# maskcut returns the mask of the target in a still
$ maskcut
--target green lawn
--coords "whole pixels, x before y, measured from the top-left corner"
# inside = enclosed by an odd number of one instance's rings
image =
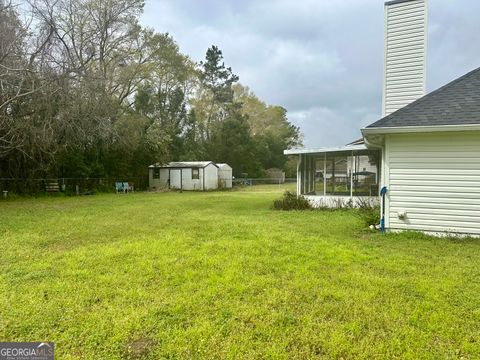
[[[383,236],[366,232],[360,219],[352,212],[280,212],[271,210],[272,200],[280,195],[281,187],[266,187],[262,190],[207,193],[142,193],[127,195],[100,195],[88,197],[25,199],[0,202],[0,341],[55,341],[57,359],[118,359],[122,358],[169,359],[306,359],[310,358],[377,359],[400,358],[423,359],[480,359],[480,240],[437,239],[415,234]]]

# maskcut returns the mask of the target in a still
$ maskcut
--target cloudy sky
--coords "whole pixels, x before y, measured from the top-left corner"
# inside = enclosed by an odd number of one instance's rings
[[[382,89],[384,10],[382,0],[147,0],[142,22],[160,32],[169,32],[177,41],[182,51],[196,61],[203,60],[208,47],[215,43],[223,52],[226,65],[231,66],[243,85],[247,85],[263,100],[270,104],[284,106],[288,111],[289,119],[301,128],[305,138],[304,142],[307,147],[317,147],[342,145],[360,137],[360,128],[378,119],[381,112],[381,93]],[[480,1],[468,0],[429,0],[429,23],[427,85],[429,92],[480,65]]]

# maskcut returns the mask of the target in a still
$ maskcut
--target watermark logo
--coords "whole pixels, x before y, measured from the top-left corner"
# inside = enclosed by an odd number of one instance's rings
[[[54,360],[54,342],[0,342],[0,360]]]

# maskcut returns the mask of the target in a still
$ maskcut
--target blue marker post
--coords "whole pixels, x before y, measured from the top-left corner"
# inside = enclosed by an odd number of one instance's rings
[[[388,190],[386,186],[385,186],[381,188],[380,194],[382,198],[382,214],[381,221],[380,225],[382,233],[385,233],[385,198]]]

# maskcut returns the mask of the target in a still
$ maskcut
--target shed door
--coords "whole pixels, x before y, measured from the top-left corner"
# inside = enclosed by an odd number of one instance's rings
[[[387,161],[389,165],[388,173],[389,179],[388,205],[389,227],[393,229],[405,229],[438,232],[452,232],[480,234],[480,132],[445,132],[443,133],[417,134],[402,134],[390,135],[387,141]]]
[[[173,189],[180,189],[181,187],[181,170],[179,169],[171,169],[170,172],[170,188]]]

